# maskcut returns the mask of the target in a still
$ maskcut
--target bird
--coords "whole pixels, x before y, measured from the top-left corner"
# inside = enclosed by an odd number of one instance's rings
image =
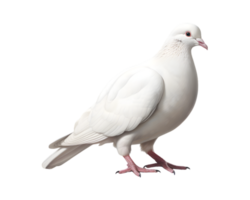
[[[193,47],[200,46],[208,50],[208,47],[201,36],[201,31],[199,27],[193,24],[186,23],[179,25],[173,29],[160,49],[153,57],[139,65],[133,67],[121,74],[108,84],[102,91],[93,106],[86,110],[80,118],[75,124],[73,132],[57,140],[49,145],[50,149],[58,149],[42,163],[44,169],[50,169],[63,164],[76,155],[95,144],[103,145],[111,142],[117,150],[119,155],[123,157],[127,163],[127,168],[116,172],[119,174],[130,172],[141,178],[141,173],[154,173],[160,171],[151,167],[161,167],[175,175],[175,169],[184,170],[189,169],[189,167],[171,164],[155,153],[153,147],[156,141],[159,137],[172,131],[176,128],[188,117],[194,106],[197,98],[198,90],[198,78],[191,51]],[[156,161],[154,163],[139,167],[132,159],[130,155],[131,151],[131,146],[140,144],[142,150]]]

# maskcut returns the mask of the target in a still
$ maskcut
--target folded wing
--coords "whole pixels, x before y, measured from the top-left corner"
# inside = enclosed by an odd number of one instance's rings
[[[145,67],[146,68],[137,69],[129,71],[123,74],[105,88],[99,97],[95,105],[84,113],[75,126],[74,132],[64,139],[55,142],[50,146],[72,146],[84,144],[91,144],[98,143],[110,137],[118,136],[126,131],[130,131],[136,128],[141,123],[148,119],[154,112],[162,96],[164,89],[163,78],[155,71]]]
[[[106,88],[102,94],[101,94],[93,108],[91,109],[90,118],[89,124],[93,131],[99,134],[103,134],[103,136],[110,137],[118,136],[126,131],[130,131],[134,129],[141,123],[148,119],[152,114],[155,110],[158,104],[161,99],[164,89],[164,83],[162,77],[158,73],[151,69],[145,67],[140,69],[133,70],[123,74],[112,84]]]

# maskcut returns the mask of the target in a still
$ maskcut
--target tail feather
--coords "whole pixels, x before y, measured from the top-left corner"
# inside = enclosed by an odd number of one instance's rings
[[[78,145],[80,146],[66,147],[62,147],[55,150],[49,157],[44,159],[42,162],[42,167],[46,170],[51,170],[56,168],[68,161],[69,159],[73,157],[80,152],[89,147],[89,145]]]
[[[83,113],[76,122],[75,122],[73,131],[70,133],[54,141],[49,144],[49,149],[54,150],[60,147],[64,147],[75,146],[86,144],[93,144],[101,142],[107,139],[108,137],[94,131],[92,129],[89,125],[89,118],[91,111],[90,107],[83,112]]]
[[[54,149],[60,147],[61,144],[70,134],[67,135],[55,141],[49,145],[50,150],[51,149]]]

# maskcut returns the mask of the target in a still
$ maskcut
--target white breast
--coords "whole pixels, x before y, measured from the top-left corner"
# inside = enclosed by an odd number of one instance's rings
[[[155,70],[157,72],[163,77],[165,86],[165,91],[163,95],[162,99],[157,108],[155,112],[148,121],[147,121],[135,130],[136,132],[135,136],[133,139],[133,144],[145,142],[143,141],[153,139],[168,132],[169,132],[179,126],[188,116],[192,110],[194,106],[197,97],[198,87],[198,82],[196,70],[192,59],[189,59],[189,61],[180,59],[174,60],[172,59],[167,61],[162,62],[163,64],[152,62],[149,64],[151,69]]]

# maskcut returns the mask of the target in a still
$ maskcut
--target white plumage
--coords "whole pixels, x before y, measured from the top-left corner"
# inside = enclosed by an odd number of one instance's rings
[[[59,150],[50,156],[43,164],[43,168],[52,168],[60,165],[67,161],[72,157],[87,148],[92,144],[100,143],[101,144],[113,142],[117,149],[120,155],[125,156],[129,155],[132,144],[141,144],[143,150],[147,152],[151,150],[156,139],[160,136],[172,130],[178,126],[184,121],[191,111],[195,103],[198,89],[198,85],[197,76],[191,53],[192,47],[199,45],[208,48],[201,38],[201,31],[197,26],[190,24],[183,24],[175,29],[169,37],[159,52],[150,60],[139,66],[133,68],[121,75],[110,84],[103,90],[94,106],[85,112],[75,125],[74,132],[56,141],[50,145],[50,148],[59,148]]]

